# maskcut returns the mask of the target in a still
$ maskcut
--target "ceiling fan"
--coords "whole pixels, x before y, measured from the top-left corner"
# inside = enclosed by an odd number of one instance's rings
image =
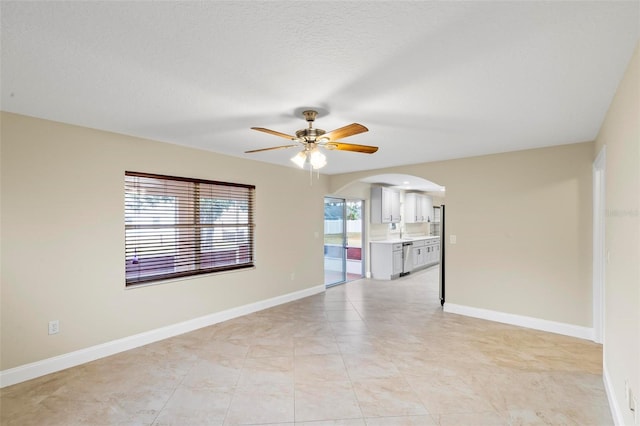
[[[290,159],[302,169],[308,161],[312,169],[316,170],[326,166],[326,156],[319,150],[322,148],[333,150],[340,150],[371,154],[375,153],[379,147],[372,146],[351,144],[340,141],[340,139],[344,138],[368,131],[366,127],[356,122],[329,132],[313,127],[313,124],[318,114],[316,110],[306,110],[302,112],[305,119],[308,123],[308,128],[296,131],[296,135],[294,136],[261,127],[252,127],[251,129],[267,133],[287,139],[297,143],[247,151],[244,153],[254,153],[264,151],[289,148],[302,145],[303,150]]]

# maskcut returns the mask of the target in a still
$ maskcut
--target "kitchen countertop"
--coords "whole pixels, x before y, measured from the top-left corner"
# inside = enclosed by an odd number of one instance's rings
[[[382,240],[370,241],[370,243],[389,244],[401,243],[406,242],[412,242],[422,240],[440,239],[440,236],[421,236],[419,237],[412,237],[398,238]]]

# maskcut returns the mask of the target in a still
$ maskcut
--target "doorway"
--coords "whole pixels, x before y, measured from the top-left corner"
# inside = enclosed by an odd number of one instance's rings
[[[363,274],[363,201],[334,197],[324,197],[324,280],[325,286],[329,287],[362,278]]]

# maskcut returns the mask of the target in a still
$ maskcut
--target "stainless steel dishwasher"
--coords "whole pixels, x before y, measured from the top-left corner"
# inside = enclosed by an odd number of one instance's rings
[[[413,265],[412,254],[412,250],[413,242],[408,242],[406,241],[402,243],[403,254],[402,271],[399,276],[403,276],[407,275],[411,272]]]

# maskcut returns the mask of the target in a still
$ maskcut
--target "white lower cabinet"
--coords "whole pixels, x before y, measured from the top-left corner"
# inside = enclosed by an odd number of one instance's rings
[[[432,244],[427,254],[429,263],[438,263],[440,260],[440,243],[438,240],[437,242]]]
[[[403,257],[403,244],[397,240],[393,241],[379,241],[370,243],[371,263],[371,274],[373,279],[386,280],[397,279],[403,271],[403,265],[410,265],[411,272],[417,271],[433,265],[439,263],[440,241],[439,237],[435,238],[428,238],[411,240],[412,244],[409,252],[410,260],[408,263]]]
[[[402,273],[403,269],[403,250],[401,244],[394,244],[392,255],[393,260],[392,271],[392,276],[398,277]]]
[[[426,240],[419,240],[413,242],[412,250],[413,256],[413,266],[414,270],[422,267],[427,264],[427,249]]]
[[[402,242],[386,242],[370,242],[371,273],[373,279],[388,280],[399,277],[403,267],[403,257]]]
[[[440,259],[439,253],[440,253],[440,238],[427,238],[429,239],[413,241],[413,271],[420,269],[439,263]]]
[[[440,259],[440,239],[433,239],[427,243],[426,249],[426,264],[429,265],[439,263]]]

